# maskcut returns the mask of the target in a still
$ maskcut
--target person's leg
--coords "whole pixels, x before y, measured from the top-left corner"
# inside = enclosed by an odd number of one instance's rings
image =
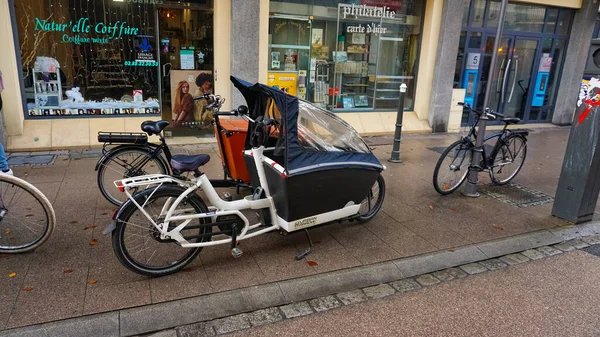
[[[13,175],[13,173],[11,169],[9,168],[8,163],[4,149],[1,143],[0,144],[0,173],[11,175]]]
[[[1,143],[0,144],[0,170],[5,172],[9,170],[9,168],[5,152],[3,147]]]

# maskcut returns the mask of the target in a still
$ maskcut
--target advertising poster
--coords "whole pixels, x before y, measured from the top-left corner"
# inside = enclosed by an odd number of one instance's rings
[[[202,100],[198,101],[194,101],[195,97],[201,96],[205,93],[212,93],[213,87],[213,75],[211,70],[172,70],[170,74],[171,98],[171,116],[165,116],[174,122],[171,123],[174,128],[183,127],[198,129],[208,129],[212,130],[210,123],[212,120],[212,114],[205,109],[206,101]]]
[[[268,78],[267,85],[280,90],[284,91],[289,94],[295,96],[297,95],[298,79],[298,72],[268,72]]]

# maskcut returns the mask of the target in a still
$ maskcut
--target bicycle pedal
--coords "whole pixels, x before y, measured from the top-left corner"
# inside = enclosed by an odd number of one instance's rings
[[[226,201],[232,201],[233,199],[232,195],[230,193],[226,192],[222,192],[221,194],[221,198]]]
[[[231,253],[234,258],[240,258],[243,254],[242,250],[236,247],[231,249]]]

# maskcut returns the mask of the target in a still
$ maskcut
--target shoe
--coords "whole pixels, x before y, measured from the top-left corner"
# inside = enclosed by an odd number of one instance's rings
[[[12,176],[14,175],[12,169],[8,169],[7,171],[0,171],[1,174],[4,174]]]

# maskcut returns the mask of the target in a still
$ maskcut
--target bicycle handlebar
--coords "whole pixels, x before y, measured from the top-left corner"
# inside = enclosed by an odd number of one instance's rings
[[[488,108],[487,108],[483,111],[479,111],[472,108],[468,103],[462,102],[458,102],[457,104],[461,106],[463,106],[467,109],[474,112],[478,115],[480,116],[485,115],[486,117],[490,117],[494,119],[499,118],[505,118],[505,114],[498,113]]]

